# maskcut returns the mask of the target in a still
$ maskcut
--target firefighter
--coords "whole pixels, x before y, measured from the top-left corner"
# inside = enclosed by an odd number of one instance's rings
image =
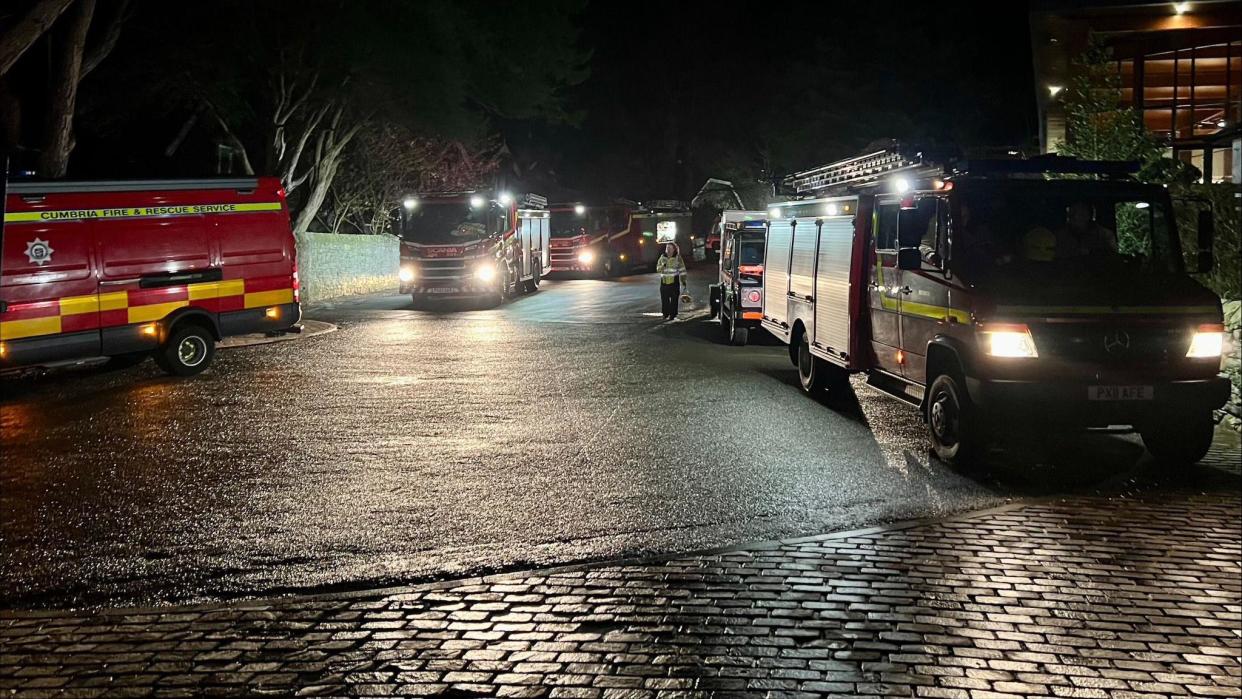
[[[679,298],[685,285],[686,265],[679,253],[678,246],[674,243],[670,243],[665,246],[665,251],[657,261],[656,270],[661,276],[660,293],[663,318],[667,320],[675,319],[677,315]]]

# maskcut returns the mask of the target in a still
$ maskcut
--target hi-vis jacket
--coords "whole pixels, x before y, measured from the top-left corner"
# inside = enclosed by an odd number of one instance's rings
[[[684,262],[680,255],[670,258],[662,254],[656,265],[656,271],[661,274],[661,284],[673,284],[678,282],[680,278],[686,274],[686,267]]]

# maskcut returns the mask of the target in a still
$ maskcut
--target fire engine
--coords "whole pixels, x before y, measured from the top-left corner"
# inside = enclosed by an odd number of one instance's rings
[[[45,365],[104,356],[127,362],[152,356],[167,373],[182,376],[198,374],[212,362],[216,342],[224,336],[291,328],[301,319],[295,245],[284,190],[277,178],[247,179],[9,183],[4,200],[2,254],[0,258],[0,368]]]
[[[783,183],[796,197],[771,207],[766,244],[762,326],[785,342],[807,393],[845,386],[848,372],[867,372],[870,383],[919,405],[935,452],[947,462],[977,459],[1004,425],[1030,430],[1095,427],[1135,428],[1151,454],[1164,463],[1188,464],[1203,457],[1213,437],[1213,410],[1228,400],[1229,383],[1219,372],[1224,337],[1220,299],[1189,276],[1167,189],[1132,180],[1135,164],[1080,161],[1056,156],[974,162],[896,146],[791,175]],[[1212,268],[1213,215],[1201,210],[1190,271]]]
[[[652,200],[643,202],[632,215],[628,234],[624,239],[623,250],[633,262],[632,267],[653,270],[662,252],[662,246],[667,243],[678,243],[684,258],[689,258],[691,251],[690,237],[692,214],[687,202],[676,200]]]
[[[633,208],[633,203],[620,201],[600,206],[593,206],[583,202],[573,202],[554,204],[549,207],[551,235],[550,248],[551,271],[561,273],[577,273],[609,277],[628,269],[633,259],[630,245],[626,238],[632,235],[630,214]]]
[[[550,271],[549,216],[544,197],[526,193],[520,199],[507,192],[458,192],[413,195],[404,199],[394,224],[401,239],[400,290],[418,302],[425,299],[457,297],[481,297],[498,304],[504,299],[537,289],[541,279]]]
[[[710,316],[719,318],[726,341],[734,345],[744,345],[748,342],[750,329],[759,327],[762,317],[764,243],[767,224],[767,212],[724,210],[713,224],[711,235],[719,241],[718,282],[709,287],[709,300]]]

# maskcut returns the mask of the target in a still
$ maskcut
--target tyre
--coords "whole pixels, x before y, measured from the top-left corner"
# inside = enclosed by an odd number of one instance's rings
[[[926,420],[933,449],[938,458],[948,463],[965,465],[977,462],[986,447],[984,435],[977,412],[965,391],[964,382],[951,374],[941,374],[935,378],[928,390],[926,409]]]
[[[603,277],[613,277],[616,272],[616,267],[615,263],[611,257],[607,257],[602,264]]]
[[[737,326],[736,322],[729,322],[729,343],[735,346],[744,346],[748,343],[749,335],[749,328]]]
[[[153,355],[160,368],[170,375],[179,376],[191,376],[199,373],[209,366],[215,354],[215,340],[210,331],[200,325],[187,323],[173,327],[172,333]]]
[[[810,342],[808,336],[803,332],[799,345],[797,356],[800,382],[804,391],[810,395],[815,396],[827,390],[835,392],[848,386],[848,372],[844,369],[810,353]]]
[[[719,286],[713,286],[709,288],[709,318],[716,318],[721,311],[722,306],[721,289]]]
[[[1210,411],[1198,411],[1184,416],[1170,417],[1142,427],[1139,431],[1146,450],[1160,463],[1167,466],[1189,466],[1199,461],[1207,454],[1212,442],[1215,425]]]
[[[809,338],[804,332],[800,339],[797,356],[798,360],[797,364],[801,388],[810,395],[817,395],[826,389],[826,373],[820,366],[821,360],[811,354]]]

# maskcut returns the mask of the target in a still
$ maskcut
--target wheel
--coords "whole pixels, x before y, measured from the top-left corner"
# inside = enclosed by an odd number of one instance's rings
[[[721,294],[721,290],[719,286],[713,286],[709,288],[709,318],[715,318],[721,311],[722,303]]]
[[[749,338],[749,328],[737,326],[736,321],[731,319],[728,325],[729,331],[729,343],[735,346],[745,346]],[[732,319],[732,314],[729,314],[730,318]]]
[[[1207,454],[1212,442],[1215,425],[1210,411],[1198,411],[1185,416],[1170,416],[1140,428],[1139,432],[1145,447],[1159,463],[1169,466],[1189,466],[1199,461]]]
[[[612,258],[608,256],[602,264],[602,269],[604,277],[611,277],[615,275],[616,269],[615,264]]]
[[[967,464],[977,461],[986,446],[983,431],[979,424],[980,420],[960,380],[949,374],[941,374],[934,379],[928,392],[926,418],[933,450],[940,459],[948,463]]]
[[[810,351],[810,343],[808,337],[804,332],[798,347],[797,362],[801,386],[806,393],[813,396],[827,390],[833,392],[841,390],[849,385],[849,374],[846,370],[823,359],[815,356]]]
[[[805,392],[811,395],[815,395],[822,392],[826,387],[827,372],[823,371],[820,365],[822,360],[811,354],[809,338],[804,332],[801,337],[798,349],[798,369],[801,386]]]
[[[199,373],[208,367],[214,357],[215,347],[215,339],[206,328],[195,324],[185,324],[174,327],[173,332],[154,354],[154,358],[162,370],[174,376],[191,376]]]

